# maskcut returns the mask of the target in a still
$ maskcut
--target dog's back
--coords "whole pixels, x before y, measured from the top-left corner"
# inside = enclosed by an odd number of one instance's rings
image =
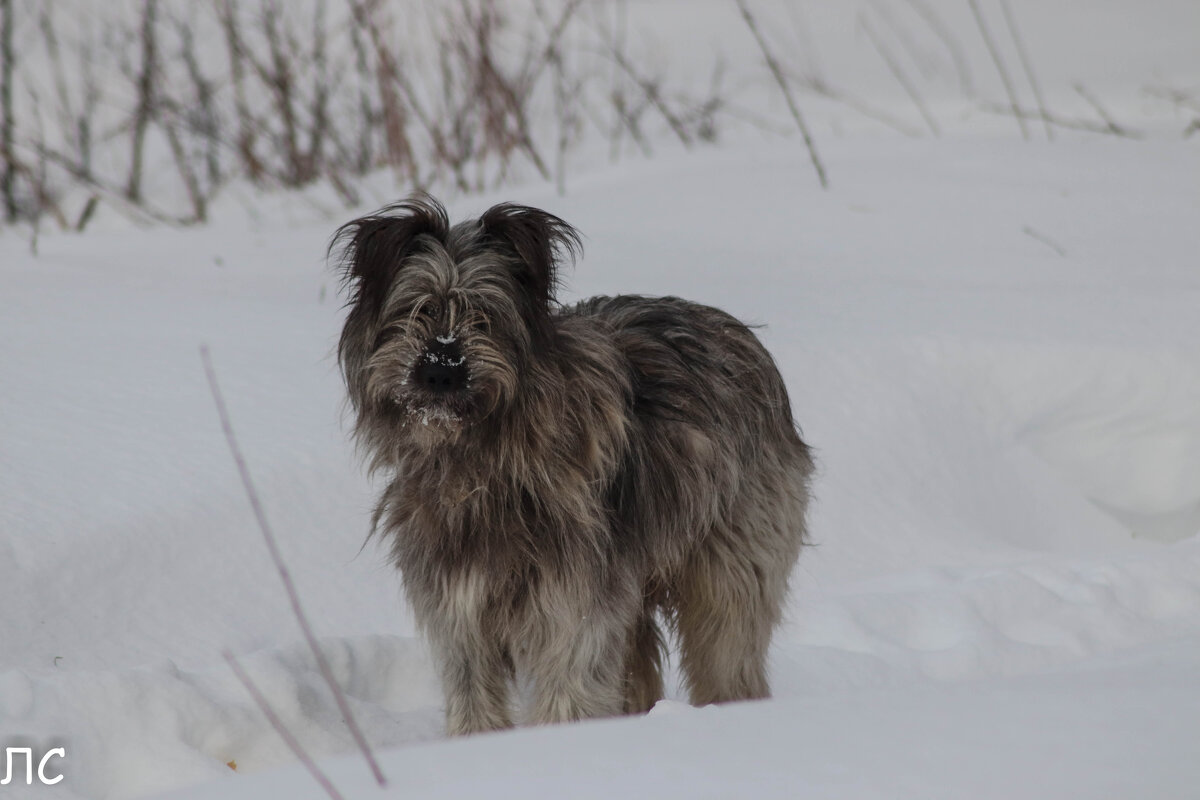
[[[770,354],[747,326],[722,310],[678,298],[622,295],[613,297],[598,296],[582,302],[565,312],[601,322],[630,366],[635,414],[646,419],[669,419],[708,429],[715,427],[760,427],[771,442],[802,452],[807,450],[796,430],[785,385]]]

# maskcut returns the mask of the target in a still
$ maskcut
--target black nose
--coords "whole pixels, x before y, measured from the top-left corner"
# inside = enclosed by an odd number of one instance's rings
[[[466,386],[468,376],[466,361],[455,341],[436,338],[428,343],[424,352],[419,358],[413,374],[413,379],[418,386],[435,393],[448,393],[457,391]]]

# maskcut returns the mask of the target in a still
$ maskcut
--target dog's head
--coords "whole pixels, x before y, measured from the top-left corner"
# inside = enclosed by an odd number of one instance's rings
[[[330,250],[339,249],[349,309],[339,346],[339,360],[358,419],[357,434],[379,454],[404,441],[428,446],[457,437],[467,427],[503,412],[519,396],[522,379],[540,351],[553,346],[555,331],[551,318],[558,262],[563,255],[576,256],[581,249],[577,232],[563,220],[539,209],[510,204],[496,205],[477,219],[451,226],[444,208],[431,197],[419,195],[342,226],[335,236]]]

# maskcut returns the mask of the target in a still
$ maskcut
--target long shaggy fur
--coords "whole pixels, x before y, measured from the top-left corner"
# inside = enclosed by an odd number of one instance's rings
[[[563,220],[536,209],[506,203],[452,227],[443,206],[420,195],[347,224],[337,234],[350,305],[338,353],[356,418],[355,435],[375,468],[391,478],[378,503],[374,522],[389,539],[410,603],[438,658],[445,694],[448,733],[459,734],[511,727],[510,689],[516,673],[532,679],[531,721],[541,723],[645,711],[662,696],[663,619],[677,635],[690,698],[697,705],[767,696],[765,657],[794,562],[804,541],[811,455],[796,431],[785,386],[770,356],[746,326],[720,310],[675,298],[597,297],[564,309],[553,299],[559,260],[579,253],[579,235]]]

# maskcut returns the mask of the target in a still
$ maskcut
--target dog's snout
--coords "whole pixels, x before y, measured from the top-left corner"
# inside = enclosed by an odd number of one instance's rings
[[[414,370],[414,380],[417,385],[431,392],[438,393],[451,393],[462,389],[467,385],[468,375],[465,358],[453,337],[437,337],[428,343]]]
[[[418,366],[416,377],[418,384],[435,393],[449,393],[460,389],[466,384],[466,370],[460,365],[448,364],[429,361]]]

